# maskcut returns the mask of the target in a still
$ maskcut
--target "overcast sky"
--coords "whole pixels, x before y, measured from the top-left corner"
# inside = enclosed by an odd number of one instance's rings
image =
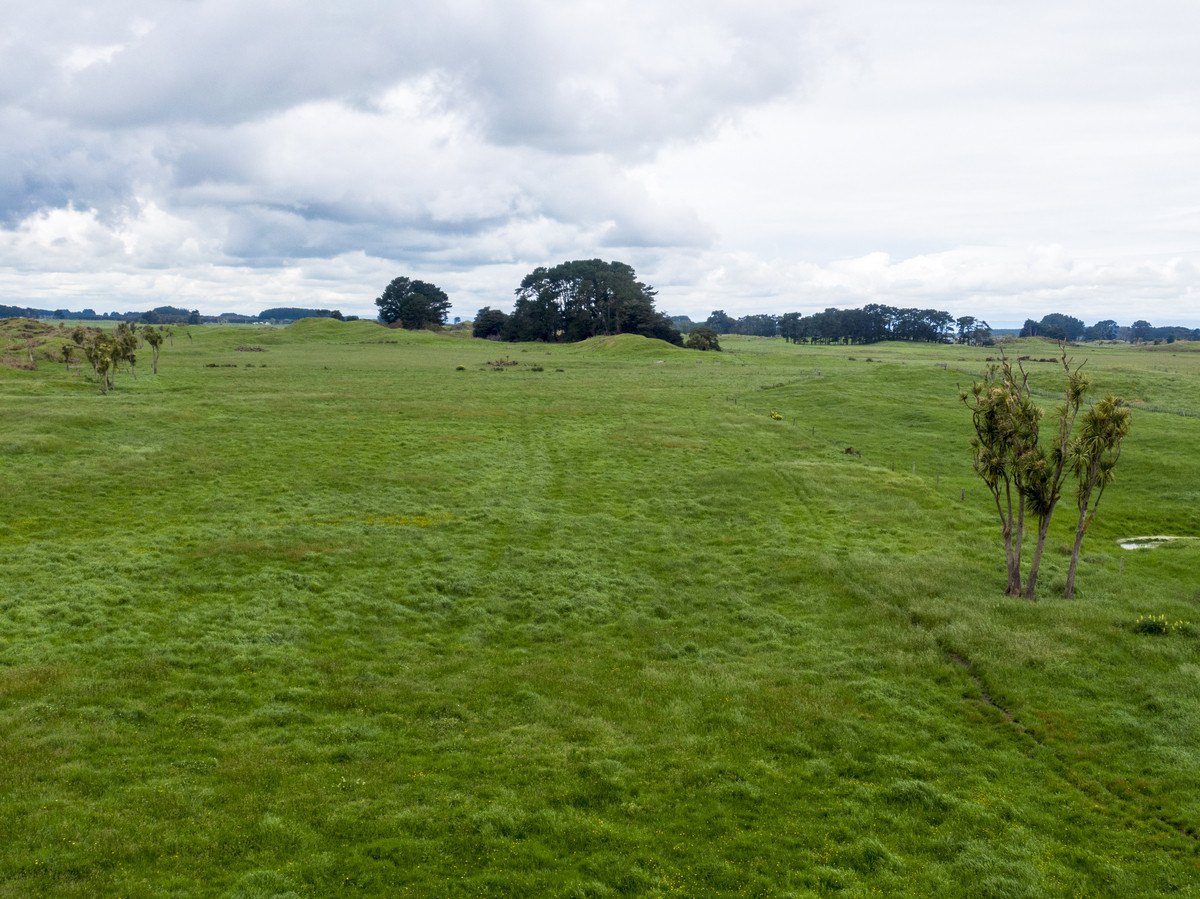
[[[267,0],[13,0],[0,6],[0,303],[104,311],[171,305],[213,313],[295,305],[375,315],[374,297],[398,274],[432,281],[447,291],[464,319],[484,305],[508,309],[520,278],[535,267],[578,258],[622,259],[659,290],[658,308],[701,320],[718,307],[732,315],[851,307],[876,302],[977,315],[1000,327],[1059,311],[1085,319],[1200,325],[1200,3],[1177,0],[845,0],[807,4],[753,0],[444,0],[434,3],[351,0],[321,4]]]

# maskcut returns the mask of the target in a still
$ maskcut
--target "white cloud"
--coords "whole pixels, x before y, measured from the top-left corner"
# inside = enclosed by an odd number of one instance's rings
[[[49,0],[0,12],[0,290],[19,298],[111,295],[114,303],[163,302],[162,290],[211,311],[282,305],[333,305],[362,315],[390,277],[408,272],[447,287],[460,314],[509,302],[521,275],[536,265],[595,255],[623,259],[660,288],[660,307],[690,314],[800,311],[873,302],[941,308],[1003,322],[1060,310],[1088,319],[1141,317],[1146,303],[1164,320],[1196,322],[1200,259],[1200,7],[1164,0],[1139,4],[847,0],[835,3],[745,2],[466,0],[413,6],[360,0],[327,6],[220,0],[168,5],[145,0]]]
[[[115,55],[126,48],[122,43],[103,46],[78,46],[72,49],[59,65],[70,75],[75,75],[99,63],[109,64]]]
[[[832,306],[843,309],[876,302],[893,306],[943,309],[957,315],[978,315],[999,328],[1053,311],[1065,312],[1092,322],[1111,317],[1123,322],[1146,315],[1146,307],[1158,309],[1164,300],[1180,304],[1171,322],[1195,322],[1188,310],[1200,309],[1200,274],[1194,262],[1179,257],[1120,261],[1075,256],[1060,245],[1022,248],[964,247],[949,251],[892,260],[885,252],[835,260],[823,265],[806,262],[768,262],[751,255],[707,254],[671,263],[682,275],[670,291],[669,312],[703,319],[715,308],[736,316],[764,311],[798,311],[807,314]],[[704,278],[690,278],[689,271],[704,271]],[[662,268],[670,284],[673,268]],[[663,276],[652,275],[661,286]]]

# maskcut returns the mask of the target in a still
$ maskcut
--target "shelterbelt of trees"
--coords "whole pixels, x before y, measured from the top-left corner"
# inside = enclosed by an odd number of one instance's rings
[[[831,308],[807,316],[797,312],[780,315],[754,314],[735,319],[718,309],[702,323],[695,323],[685,316],[673,316],[672,322],[685,333],[702,325],[718,333],[770,337],[781,336],[790,341],[820,343],[870,343],[888,340],[943,342],[988,346],[994,342],[991,327],[985,320],[971,316],[954,317],[948,312],[872,304],[861,308],[842,310]],[[1038,321],[1026,320],[1020,336],[1040,336],[1069,341],[1123,340],[1132,342],[1200,340],[1200,330],[1177,326],[1155,327],[1143,319],[1123,327],[1114,320],[1103,320],[1087,327],[1082,320],[1060,313],[1050,313]]]
[[[715,310],[702,325],[722,334],[774,337],[781,336],[792,342],[866,344],[889,340],[901,340],[935,342],[956,342],[974,345],[989,345],[993,342],[991,329],[987,322],[972,316],[954,317],[948,312],[933,309],[897,308],[879,304],[871,304],[861,308],[842,310],[831,308],[809,315],[791,311],[782,315],[756,314],[734,319],[722,310]],[[678,317],[672,320],[684,330],[699,326],[684,317]]]
[[[1173,342],[1177,340],[1200,340],[1200,329],[1190,329],[1180,326],[1156,327],[1146,320],[1137,320],[1127,327],[1119,326],[1115,320],[1103,320],[1087,327],[1082,320],[1065,314],[1053,313],[1045,316],[1038,322],[1027,318],[1020,333],[1022,337],[1041,336],[1059,340],[1076,341],[1125,340],[1133,342]]]
[[[328,318],[350,321],[357,320],[358,316],[344,315],[338,310],[297,307],[275,307],[266,309],[255,315],[227,312],[216,315],[202,315],[200,311],[166,305],[143,311],[109,312],[99,313],[90,308],[74,311],[63,308],[51,310],[0,304],[0,319],[11,318],[58,321],[64,320],[79,321],[125,322],[152,325],[175,325],[285,323],[309,317]]]

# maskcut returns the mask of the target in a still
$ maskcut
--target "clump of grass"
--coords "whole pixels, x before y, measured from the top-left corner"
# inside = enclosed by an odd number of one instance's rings
[[[1181,620],[1169,621],[1165,615],[1146,615],[1138,617],[1131,627],[1134,633],[1145,635],[1151,635],[1192,634],[1191,622]]]

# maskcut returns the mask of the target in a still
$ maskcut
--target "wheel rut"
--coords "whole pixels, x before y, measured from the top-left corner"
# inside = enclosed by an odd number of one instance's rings
[[[975,669],[974,663],[936,634],[931,626],[916,613],[910,613],[910,622],[929,636],[936,644],[946,659],[966,674],[975,684],[980,694],[979,703],[998,711],[1012,730],[1027,740],[1048,756],[1061,779],[1085,797],[1093,801],[1099,796],[1111,807],[1137,811],[1161,824],[1164,828],[1196,844],[1200,844],[1200,833],[1194,825],[1168,818],[1160,805],[1148,807],[1118,794],[1106,784],[1082,771],[1059,749],[1037,732],[1023,725],[1012,710],[994,698],[982,676]]]

